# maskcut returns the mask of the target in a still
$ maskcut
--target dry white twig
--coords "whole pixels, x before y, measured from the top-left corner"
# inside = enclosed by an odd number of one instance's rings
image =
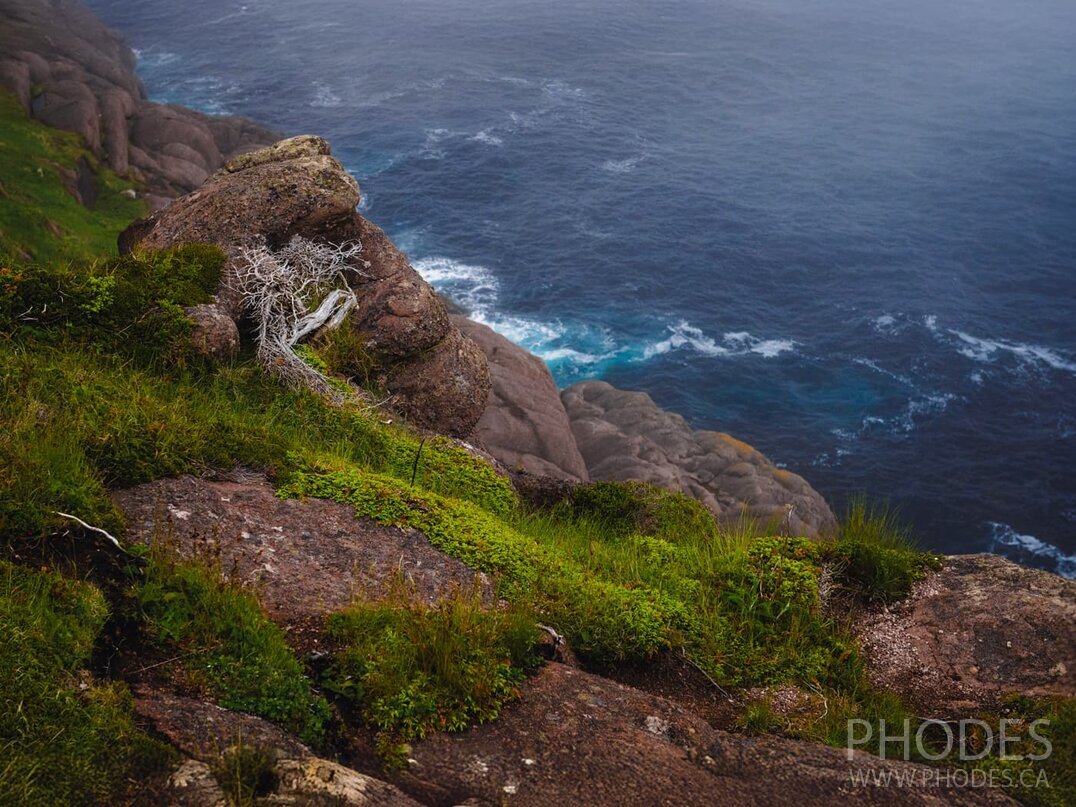
[[[306,363],[294,350],[301,340],[323,328],[333,329],[342,325],[350,312],[357,304],[357,298],[347,282],[345,271],[360,272],[351,262],[361,251],[361,244],[319,244],[295,235],[288,244],[276,251],[263,247],[243,249],[240,254],[233,284],[258,326],[257,351],[260,362],[269,370],[293,386],[305,386],[336,401],[342,397],[326,376]]]
[[[75,521],[82,526],[87,529],[100,534],[107,538],[115,547],[121,551],[126,553],[126,551],[115,537],[105,530],[91,525],[76,516],[58,511],[54,511],[56,515]]]

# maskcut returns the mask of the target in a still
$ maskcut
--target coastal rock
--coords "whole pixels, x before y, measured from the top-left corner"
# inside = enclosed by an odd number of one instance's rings
[[[120,238],[121,252],[137,248],[160,249],[192,242],[215,243],[234,259],[244,248],[264,245],[279,246],[296,235],[332,244],[361,243],[363,253],[353,261],[347,278],[359,300],[345,326],[355,330],[375,378],[392,397],[390,406],[416,426],[455,437],[468,437],[484,411],[490,390],[489,370],[482,352],[450,323],[442,302],[385,234],[355,211],[360,198],[359,185],[331,155],[327,141],[313,136],[298,136],[230,161],[197,191],[174,201],[165,209],[133,224]],[[241,301],[230,282],[231,263],[218,292],[218,307],[236,321],[242,316]]]
[[[721,731],[672,702],[560,664],[548,664],[522,687],[521,700],[507,707],[498,720],[460,734],[438,734],[413,745],[408,772],[397,779],[397,785],[426,803],[535,805],[564,804],[611,805],[634,804],[780,804],[794,794],[798,805],[830,805],[847,801],[869,805],[939,805],[1015,804],[999,792],[930,785],[924,765],[884,760],[855,751],[849,760],[844,750],[793,740],[747,737]],[[907,787],[851,786],[851,773],[900,775],[906,778]]]
[[[279,139],[279,135],[258,123],[242,118],[209,116],[177,106],[151,103],[135,71],[135,56],[119,35],[106,28],[80,0],[0,0],[0,85],[13,93],[28,114],[48,125],[79,134],[89,148],[114,171],[146,182],[147,200],[156,207],[169,198],[195,189],[229,157]]]
[[[868,612],[859,618],[857,628],[871,680],[878,688],[896,692],[923,717],[973,716],[981,710],[996,708],[1005,695],[1020,694],[1035,697],[1076,695],[1076,582],[1039,570],[1022,567],[992,554],[945,557],[943,568],[917,583],[910,596],[885,610]]]
[[[137,688],[134,701],[135,712],[144,723],[148,723],[156,733],[182,752],[187,758],[169,779],[168,792],[178,803],[195,807],[214,807],[229,804],[212,768],[228,750],[240,744],[245,748],[255,748],[267,753],[272,765],[272,792],[264,794],[258,803],[318,805],[383,805],[387,807],[405,807],[418,804],[394,786],[314,755],[307,747],[265,720],[231,711],[200,701]]]
[[[758,451],[725,433],[693,430],[681,416],[660,409],[646,393],[618,390],[602,381],[576,383],[561,394],[576,440],[592,480],[618,481],[641,480],[666,489],[681,492],[702,502],[722,520],[735,521],[744,513],[787,534],[815,535],[834,529],[837,523],[827,503],[802,477],[773,465]]]
[[[196,324],[191,336],[191,342],[196,352],[202,355],[223,360],[234,358],[238,352],[240,344],[240,335],[236,322],[218,306],[213,304],[205,304],[186,308],[184,314]]]
[[[481,348],[489,363],[492,388],[485,410],[475,429],[475,436],[500,462],[510,469],[537,475],[584,481],[588,479],[587,468],[578,447],[556,385],[545,363],[539,358],[484,325],[460,316],[452,316],[451,321]]]
[[[398,568],[413,583],[416,596],[431,604],[458,588],[478,584],[488,596],[490,582],[463,563],[434,549],[424,535],[414,530],[383,526],[355,517],[351,506],[322,500],[280,500],[266,481],[214,482],[187,476],[152,482],[116,492],[114,498],[128,524],[127,540],[147,545],[164,539],[182,558],[216,558],[232,579],[257,586],[268,616],[289,630],[289,642],[306,647],[317,646],[326,614],[347,606],[360,591],[374,597]]]

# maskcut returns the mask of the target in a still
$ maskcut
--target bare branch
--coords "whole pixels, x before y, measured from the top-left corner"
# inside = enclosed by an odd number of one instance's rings
[[[76,516],[58,511],[54,511],[56,515],[72,520],[76,522],[86,529],[93,531],[102,535],[106,538],[119,550],[126,553],[126,551],[120,543],[115,537],[105,530],[91,525]]]

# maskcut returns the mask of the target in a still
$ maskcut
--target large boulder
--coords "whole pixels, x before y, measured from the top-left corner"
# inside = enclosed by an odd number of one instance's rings
[[[336,244],[361,243],[362,255],[352,260],[347,278],[359,300],[345,327],[353,328],[373,369],[373,379],[392,396],[390,407],[419,427],[456,437],[468,437],[486,407],[490,386],[488,366],[482,352],[450,322],[443,303],[384,232],[355,212],[361,195],[357,183],[331,155],[329,144],[317,136],[299,136],[230,160],[198,190],[173,202],[166,208],[132,225],[120,238],[121,251],[164,248],[194,242],[217,244],[235,261],[244,248],[268,245],[276,248],[295,236]],[[242,316],[241,301],[231,281],[235,265],[229,261],[216,304],[235,321]]]
[[[559,391],[544,361],[486,326],[455,314],[450,320],[480,347],[489,363],[492,387],[488,402],[475,430],[475,435],[491,454],[509,469],[555,478],[584,481],[589,478],[586,466],[577,446]]]
[[[826,501],[800,476],[777,467],[758,451],[725,433],[693,430],[683,417],[660,409],[648,394],[619,390],[602,381],[576,383],[561,394],[579,450],[593,480],[621,481],[638,480],[691,496],[702,502],[722,520],[736,521],[744,513],[785,533],[813,535],[833,529],[837,523]]]
[[[919,716],[938,717],[972,716],[982,710],[996,708],[1007,695],[1076,697],[1076,582],[1047,572],[1025,568],[992,554],[945,557],[943,568],[917,583],[910,597],[885,609],[864,613],[856,623],[870,677],[878,688],[899,693]]]
[[[798,805],[830,805],[846,802],[867,805],[948,805],[1015,804],[999,792],[948,787],[943,776],[936,779],[924,765],[882,760],[868,755],[795,740],[747,737],[722,731],[672,702],[560,664],[549,664],[522,686],[521,700],[507,707],[498,720],[460,734],[438,734],[412,746],[407,774],[396,779],[397,785],[429,804],[534,805],[568,804],[605,805],[783,804],[793,797]],[[872,777],[901,776],[904,787],[885,786],[877,780],[857,786],[853,774],[870,782]]]

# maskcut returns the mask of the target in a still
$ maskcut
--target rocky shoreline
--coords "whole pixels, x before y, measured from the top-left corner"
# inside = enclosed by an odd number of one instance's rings
[[[750,516],[774,534],[828,537],[839,528],[829,505],[807,482],[728,434],[696,430],[645,395],[593,380],[559,391],[542,359],[446,306],[381,229],[357,212],[361,191],[321,138],[309,135],[286,139],[250,120],[212,117],[147,100],[129,49],[76,0],[0,0],[0,82],[42,123],[79,133],[102,163],[143,183],[152,214],[131,225],[119,240],[122,253],[210,242],[227,256],[214,300],[187,308],[196,349],[212,359],[234,357],[244,333],[244,313],[233,282],[245,248],[282,246],[294,238],[362,245],[343,275],[357,302],[340,328],[359,360],[345,367],[356,396],[375,386],[379,419],[404,421],[420,435],[408,494],[381,492],[393,508],[412,493],[425,440],[460,448],[512,496],[544,504],[567,501],[594,482],[643,482],[693,498],[726,525]],[[271,752],[272,791],[262,803],[399,805],[784,803],[945,804],[1013,803],[1002,791],[934,781],[930,768],[790,737],[794,720],[819,724],[831,712],[828,697],[808,686],[727,691],[682,652],[654,651],[646,665],[582,669],[552,630],[547,663],[519,684],[518,698],[497,719],[463,732],[434,732],[407,745],[398,771],[381,769],[370,732],[337,737],[334,760],[323,758],[277,725],[199,697],[170,659],[132,654],[108,673],[130,686],[136,717],[182,757],[163,789],[165,803],[207,805],[228,803],[214,762],[237,735]],[[167,545],[182,560],[212,557],[228,583],[258,594],[263,616],[284,631],[289,646],[317,664],[330,655],[325,620],[397,570],[407,570],[414,597],[432,607],[471,584],[482,609],[498,599],[474,558],[463,561],[414,525],[357,511],[351,499],[280,498],[269,468],[241,469],[214,477],[187,473],[108,491],[134,545]],[[1007,709],[1010,697],[1076,697],[1076,583],[990,556],[945,557],[897,603],[854,601],[831,585],[834,567],[802,541],[786,556],[763,548],[750,557],[797,597],[805,569],[816,569],[809,607],[850,628],[863,651],[870,685],[903,698],[919,716],[948,721]],[[761,703],[789,727],[787,736],[745,731],[744,710]],[[851,772],[908,778],[904,786],[854,786]],[[644,540],[648,552],[673,552],[672,544],[646,536],[634,522],[622,541]],[[405,501],[419,513],[450,507],[431,497]],[[468,504],[450,512],[478,520],[481,508]]]

